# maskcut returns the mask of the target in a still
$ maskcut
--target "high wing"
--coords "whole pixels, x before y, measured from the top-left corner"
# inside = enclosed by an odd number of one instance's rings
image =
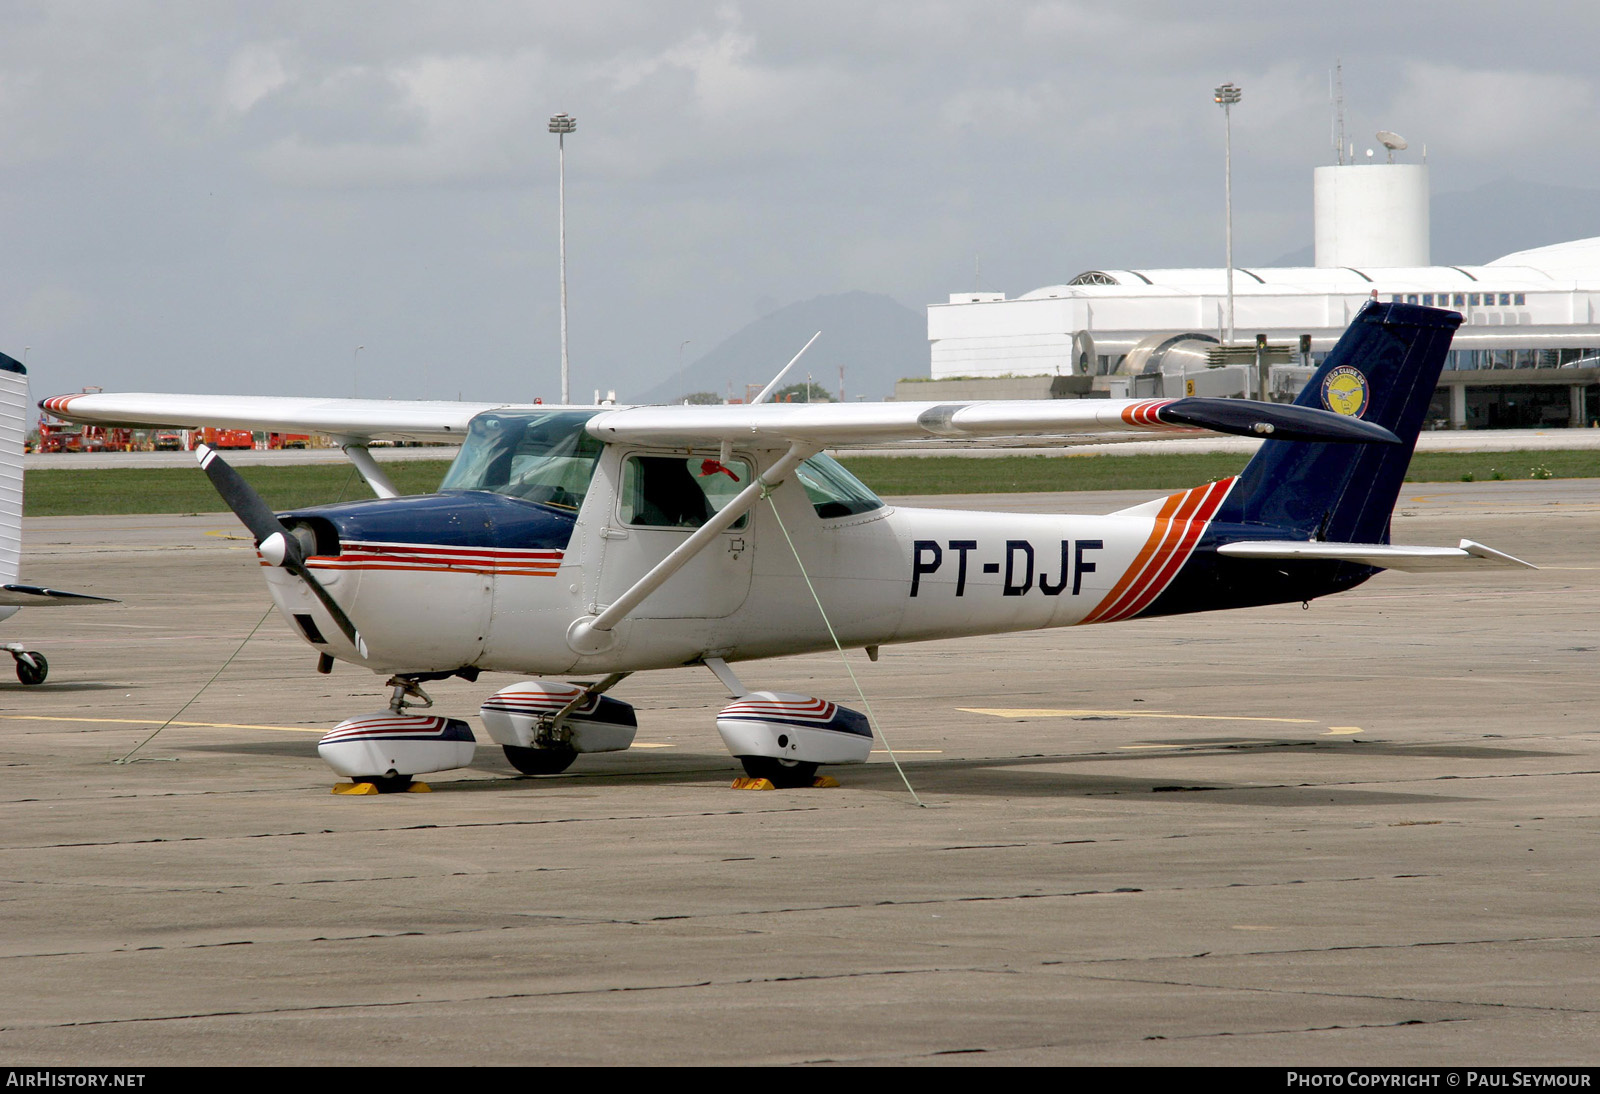
[[[376,438],[424,441],[461,440],[473,416],[506,404],[435,401],[399,401],[267,396],[228,396],[149,393],[88,393],[49,397],[38,403],[42,410],[66,420],[90,424],[146,428],[165,427],[188,428],[210,427],[325,434],[337,438],[361,440]]]
[[[1397,443],[1398,439],[1385,428],[1357,418],[1308,407],[1241,400],[1188,398],[1172,400],[1051,400],[936,403],[765,404],[718,406],[625,407],[599,414],[588,425],[589,432],[600,440],[680,446],[762,442],[833,448],[911,440],[1147,432],[1214,432],[1287,440]]]
[[[773,404],[710,406],[643,406],[601,410],[589,424],[589,432],[600,440],[680,446],[701,446],[734,443],[830,448],[913,440],[1128,433],[1209,431],[1282,440],[1396,443],[1394,434],[1371,422],[1314,408],[1240,400],[1187,398],[1172,400],[1061,400],[925,403]],[[292,397],[90,393],[47,398],[39,406],[57,417],[84,423],[140,427],[223,427],[323,434],[348,439],[460,440],[476,414],[523,404],[326,399]]]

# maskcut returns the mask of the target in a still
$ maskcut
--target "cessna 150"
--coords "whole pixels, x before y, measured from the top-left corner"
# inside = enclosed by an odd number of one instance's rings
[[[634,708],[606,693],[633,671],[705,664],[735,693],[716,728],[749,774],[789,785],[810,784],[818,765],[864,762],[873,734],[863,715],[818,697],[746,690],[729,665],[796,653],[887,644],[1307,600],[1354,587],[1384,568],[1419,571],[1527,564],[1467,540],[1454,549],[1389,545],[1390,516],[1459,314],[1377,301],[1364,308],[1294,404],[1212,399],[701,406],[583,407],[127,394],[68,395],[42,401],[49,413],[80,422],[151,426],[211,425],[332,434],[379,497],[276,514],[212,450],[199,453],[212,482],[253,535],[275,604],[328,670],[337,658],[389,676],[390,708],[340,723],[319,747],[336,771],[390,788],[470,761],[475,738],[464,720],[406,712],[429,680],[494,671],[541,677],[502,688],[481,705],[482,722],[514,766],[528,774],[563,771],[579,753],[628,748],[636,731]],[[1159,431],[1207,429],[1268,439],[1241,474],[1102,517],[911,509],[886,505],[822,449],[909,439]],[[435,494],[400,497],[365,448],[374,437],[462,440],[461,451]]]
[[[23,453],[29,409],[28,384],[24,365],[0,352],[0,620],[7,619],[23,607],[76,605],[114,602],[106,598],[17,583],[20,562],[23,498]],[[49,664],[41,652],[26,649],[21,642],[0,643],[0,649],[13,656],[17,678],[23,685],[36,685],[45,681]]]

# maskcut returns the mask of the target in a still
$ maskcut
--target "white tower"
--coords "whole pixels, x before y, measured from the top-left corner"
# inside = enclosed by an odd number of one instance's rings
[[[1322,267],[1421,267],[1430,265],[1429,190],[1426,165],[1385,163],[1316,167],[1314,174],[1314,220],[1315,266]]]

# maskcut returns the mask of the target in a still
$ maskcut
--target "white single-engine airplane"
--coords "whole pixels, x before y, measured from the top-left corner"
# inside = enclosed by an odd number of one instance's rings
[[[636,733],[633,707],[605,693],[632,672],[705,664],[735,693],[716,727],[748,773],[785,785],[810,784],[819,765],[864,762],[873,736],[864,716],[821,698],[744,689],[730,664],[834,647],[863,648],[875,658],[879,645],[1297,601],[1350,589],[1385,568],[1420,571],[1528,564],[1466,540],[1457,548],[1390,546],[1388,523],[1459,314],[1376,301],[1364,308],[1294,404],[1212,399],[773,405],[756,405],[581,407],[131,394],[71,394],[42,401],[49,413],[80,422],[144,426],[221,426],[330,434],[340,442],[379,498],[276,514],[212,450],[199,453],[211,481],[254,536],[274,602],[329,672],[335,658],[390,676],[390,708],[340,723],[319,751],[338,772],[391,789],[470,761],[475,739],[464,720],[407,713],[427,680],[491,671],[586,680],[512,683],[482,703],[481,719],[514,766],[529,775],[563,771],[579,753],[627,749]],[[891,508],[821,450],[910,439],[1159,431],[1207,429],[1268,439],[1241,474],[1102,517]],[[461,441],[463,445],[437,493],[400,497],[365,448],[373,437]]]
[[[0,620],[6,620],[23,607],[78,605],[115,602],[105,598],[19,583],[24,483],[23,455],[29,415],[28,382],[23,364],[0,352]],[[21,642],[0,643],[0,649],[13,656],[17,678],[24,685],[42,684],[48,675],[48,662],[40,652],[27,649]]]

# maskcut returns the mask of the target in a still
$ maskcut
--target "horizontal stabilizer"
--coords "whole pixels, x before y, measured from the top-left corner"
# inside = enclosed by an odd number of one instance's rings
[[[1485,568],[1538,568],[1531,564],[1473,541],[1463,539],[1458,548],[1394,545],[1291,541],[1245,541],[1223,544],[1217,548],[1218,554],[1234,558],[1346,562],[1386,569],[1420,573],[1467,571]]]
[[[33,607],[57,605],[61,606],[94,603],[117,603],[114,599],[52,589],[44,587],[21,584],[6,584],[0,587],[0,607]]]

